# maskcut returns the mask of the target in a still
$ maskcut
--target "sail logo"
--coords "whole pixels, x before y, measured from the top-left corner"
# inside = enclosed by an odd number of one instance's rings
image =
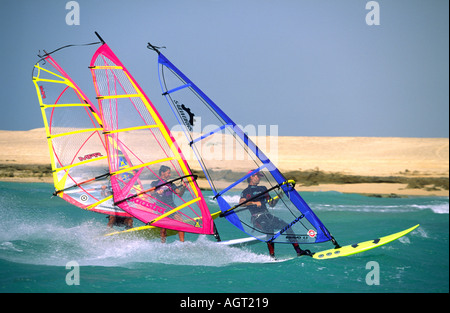
[[[119,169],[122,169],[128,167],[128,164],[124,158],[120,157],[119,160],[120,164],[119,165]]]
[[[306,216],[303,213],[302,215],[293,220],[292,222],[288,224],[283,228],[269,240],[266,242],[270,242],[274,240],[288,230],[295,224],[303,218]],[[288,234],[289,238],[297,238],[300,237],[294,234]]]
[[[86,161],[91,159],[93,158],[100,157],[104,156],[102,154],[97,152],[98,153],[94,153],[90,154],[80,157],[77,158],[81,161]]]
[[[119,170],[129,167],[129,165],[123,154],[119,156]],[[133,172],[135,171],[129,171],[131,172],[126,172],[121,175],[123,181],[126,182],[127,182],[132,179],[135,173]]]
[[[44,89],[44,88],[42,85],[40,86],[39,87],[41,93],[42,99],[46,99],[46,95]]]
[[[129,194],[127,197],[129,201],[131,201],[136,204],[144,207],[153,211],[163,214],[165,211],[164,209],[158,206],[154,203],[150,203],[141,199],[138,197],[132,197],[135,195]]]
[[[175,106],[179,114],[187,128],[191,131],[193,130],[194,123],[195,121],[194,116],[195,118],[195,114],[191,112],[190,108],[187,107],[183,104],[180,105],[178,101],[176,100],[174,100]]]

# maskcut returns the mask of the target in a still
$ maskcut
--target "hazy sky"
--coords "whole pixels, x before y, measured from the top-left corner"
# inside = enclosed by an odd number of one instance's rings
[[[0,130],[25,130],[44,127],[31,75],[39,50],[51,51],[63,45],[98,41],[93,32],[97,30],[138,81],[170,126],[176,122],[161,92],[157,75],[157,55],[145,48],[147,42],[168,47],[162,52],[190,78],[236,122],[243,125],[278,125],[279,135],[312,136],[445,137],[449,138],[449,0],[379,0],[379,25],[367,25],[366,15],[376,12],[365,8],[368,1],[360,0],[79,0],[80,25],[68,25],[66,21],[67,9],[65,0],[0,0],[1,54],[2,65]],[[88,95],[95,95],[86,58],[86,67],[71,67],[70,60],[58,58],[56,53],[55,58]]]

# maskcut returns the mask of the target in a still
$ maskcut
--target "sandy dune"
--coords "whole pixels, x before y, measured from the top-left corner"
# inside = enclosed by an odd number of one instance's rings
[[[449,177],[449,138],[400,138],[334,137],[281,137],[254,138],[271,159],[284,172],[300,170],[318,170],[330,173],[338,172],[343,174],[367,176],[398,176]],[[49,164],[49,154],[45,132],[44,128],[27,131],[0,131],[0,164],[32,164],[45,165]],[[418,190],[410,190],[402,191],[405,186],[393,186],[397,184],[383,184],[388,186],[379,185],[376,189],[374,184],[352,184],[350,185],[321,185],[302,188],[306,190],[334,190],[346,192],[371,193],[373,192],[407,194],[417,194]],[[190,164],[193,169],[199,169],[197,161],[193,160]],[[448,195],[448,190],[433,193],[439,195]],[[188,159],[192,158],[192,154],[187,151],[186,155]],[[221,167],[227,167],[227,163],[219,162]],[[174,133],[175,138],[182,137]],[[186,147],[182,147],[184,152]],[[229,168],[233,168],[231,163]]]
[[[405,172],[416,172],[421,175],[442,176],[449,176],[449,138],[378,138],[356,137],[279,137],[279,168],[290,170],[301,168],[303,170],[317,167],[321,170],[328,172],[340,172],[350,174],[368,176],[385,176],[398,175]],[[288,147],[295,147],[294,149]]]

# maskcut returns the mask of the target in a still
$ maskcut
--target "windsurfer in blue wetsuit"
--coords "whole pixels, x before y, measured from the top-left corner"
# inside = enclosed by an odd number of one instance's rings
[[[176,206],[173,197],[174,193],[181,197],[184,193],[185,189],[184,186],[179,187],[172,183],[160,187],[151,193],[155,197],[162,203],[166,205],[171,208],[175,208]],[[150,186],[155,187],[161,185],[167,182],[171,175],[171,170],[169,166],[161,165],[159,172],[159,179],[152,182]],[[165,228],[161,228],[160,234],[162,243],[165,243],[167,235],[167,231]],[[173,214],[173,218],[182,222],[182,218],[180,213],[177,212]],[[181,231],[178,232],[180,241],[184,243],[184,237],[185,233]]]
[[[275,230],[284,228],[288,223],[271,214],[268,210],[266,204],[269,204],[269,206],[274,207],[279,199],[272,199],[267,192],[267,188],[264,186],[258,186],[258,185],[263,174],[258,172],[249,177],[248,180],[249,185],[241,194],[240,204],[246,202],[245,205],[250,212],[252,222],[255,227],[268,234],[273,235]],[[297,253],[297,256],[308,255],[312,254],[309,250],[302,250],[297,242],[293,238],[291,241],[294,248]],[[270,241],[267,244],[270,256],[275,258],[274,246],[274,242]],[[293,237],[296,236],[291,229],[286,232]],[[249,201],[248,200],[260,194],[261,196]]]

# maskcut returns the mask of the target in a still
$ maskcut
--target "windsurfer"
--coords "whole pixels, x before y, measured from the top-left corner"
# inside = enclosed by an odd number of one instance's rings
[[[179,187],[172,183],[159,187],[151,193],[158,198],[161,202],[173,208],[176,207],[173,197],[174,192],[181,197],[184,193],[185,189],[184,186]],[[159,179],[152,182],[151,185],[152,187],[156,187],[167,182],[171,175],[171,170],[169,166],[161,165],[159,172]],[[162,243],[166,243],[167,231],[165,228],[161,228],[160,234]],[[182,217],[180,213],[176,212],[177,213],[172,214],[173,218],[179,221],[182,221]],[[185,233],[179,230],[178,235],[181,242],[184,242]]]
[[[241,192],[240,204],[246,202],[245,205],[249,210],[251,214],[251,220],[254,226],[268,234],[274,234],[274,229],[283,229],[288,223],[273,215],[268,210],[266,204],[269,204],[269,206],[274,207],[280,198],[271,198],[265,186],[258,186],[258,185],[263,174],[258,171],[247,179],[249,186]],[[312,255],[309,250],[302,250],[297,242],[295,242],[295,239],[291,239],[292,244],[298,256],[307,255]],[[273,241],[268,241],[267,244],[270,256],[275,258],[274,245]],[[295,235],[291,229],[289,229],[285,232],[295,238]],[[261,196],[248,202],[248,200],[260,194]]]
[[[122,227],[120,226],[125,226],[126,229],[129,229],[133,227],[133,219],[130,217],[125,217],[113,215],[109,215],[110,216],[107,216],[108,220],[107,227],[112,228],[113,226],[117,226]],[[105,198],[111,195],[112,191],[108,189],[106,185],[101,186],[101,196]]]

